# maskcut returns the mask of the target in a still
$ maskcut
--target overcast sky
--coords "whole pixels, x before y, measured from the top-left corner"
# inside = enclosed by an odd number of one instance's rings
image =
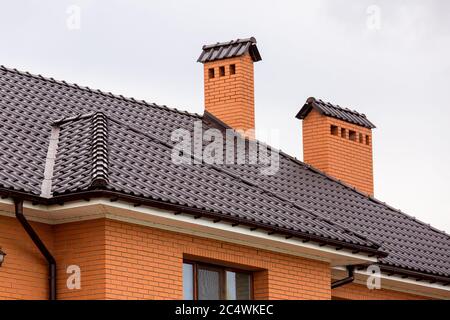
[[[450,231],[450,1],[335,0],[321,1],[143,1],[132,0],[50,1],[0,0],[0,63],[8,67],[39,74],[198,113],[203,113],[203,92],[202,65],[195,62],[203,44],[252,36],[256,37],[263,60],[255,65],[256,128],[280,130],[279,149],[302,159],[301,126],[295,115],[308,97],[312,96],[363,112],[378,126],[374,131],[375,197],[442,230]]]

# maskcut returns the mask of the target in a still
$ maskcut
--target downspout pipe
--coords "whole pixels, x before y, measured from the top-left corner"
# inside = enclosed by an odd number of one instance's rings
[[[56,300],[56,261],[52,255],[38,235],[25,217],[23,213],[23,200],[14,199],[15,209],[15,216],[41,253],[44,256],[48,263],[49,269],[49,300]]]
[[[354,280],[354,266],[348,266],[346,267],[348,274],[349,275],[345,278],[338,280],[335,281],[331,283],[331,289],[334,289],[342,286],[353,282]]]

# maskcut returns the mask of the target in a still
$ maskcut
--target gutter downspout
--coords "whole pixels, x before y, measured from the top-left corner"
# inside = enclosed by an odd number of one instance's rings
[[[16,217],[19,221],[24,229],[32,240],[41,253],[47,261],[49,266],[49,300],[56,300],[56,261],[45,245],[34,230],[25,217],[23,213],[23,200],[14,199],[15,207],[15,213]]]
[[[348,272],[348,277],[344,278],[340,280],[337,280],[331,283],[331,289],[334,289],[339,287],[353,282],[354,280],[354,266],[347,266],[346,268]]]

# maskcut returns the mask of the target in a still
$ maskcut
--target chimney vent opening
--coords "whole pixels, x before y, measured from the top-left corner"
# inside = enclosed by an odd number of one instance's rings
[[[357,137],[356,132],[352,130],[349,130],[349,139],[353,141],[356,141]]]
[[[346,138],[346,129],[345,128],[341,128],[341,136],[342,138]]]
[[[361,132],[359,135],[359,142],[362,143],[363,143],[363,135]]]
[[[222,66],[220,67],[219,68],[219,75],[220,77],[225,76],[225,68],[226,67]]]
[[[370,139],[369,135],[366,135],[366,139],[365,142],[366,140],[366,145],[370,145]]]
[[[215,73],[214,68],[209,68],[208,71],[208,78],[211,79],[215,77]]]
[[[230,75],[234,75],[236,72],[236,68],[235,64],[231,64],[229,67]]]
[[[331,124],[330,129],[332,135],[338,136],[338,127],[334,125],[332,125]]]

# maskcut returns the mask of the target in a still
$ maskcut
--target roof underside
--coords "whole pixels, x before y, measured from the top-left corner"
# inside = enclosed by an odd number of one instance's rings
[[[450,279],[450,236],[366,196],[332,179],[286,154],[280,154],[280,170],[274,176],[261,175],[258,167],[253,165],[174,165],[171,160],[172,143],[169,136],[174,129],[183,128],[192,132],[195,121],[202,121],[205,129],[215,125],[201,116],[117,96],[10,70],[2,67],[0,71],[0,128],[2,152],[0,156],[0,187],[39,196],[41,189],[52,124],[60,128],[58,149],[55,163],[52,190],[54,197],[92,189],[94,178],[100,176],[105,182],[103,189],[208,212],[218,217],[236,220],[298,235],[308,235],[345,246],[373,250],[379,245],[389,256],[379,259],[382,265]],[[103,171],[104,156],[103,145],[107,146],[107,172]]]

